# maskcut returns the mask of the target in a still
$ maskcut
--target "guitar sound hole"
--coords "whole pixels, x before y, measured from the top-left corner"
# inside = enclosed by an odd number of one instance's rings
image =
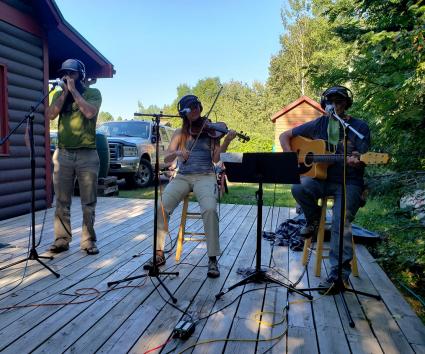
[[[305,161],[305,165],[309,166],[313,164],[314,160],[313,158],[314,154],[310,152],[306,154]]]

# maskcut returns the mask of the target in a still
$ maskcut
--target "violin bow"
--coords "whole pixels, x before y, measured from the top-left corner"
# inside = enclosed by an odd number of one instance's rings
[[[221,84],[221,86],[210,108],[210,109],[205,116],[207,118],[209,118],[209,116],[215,105],[220,95],[222,90],[223,90],[223,86]]]
[[[205,116],[206,119],[205,119],[203,124],[192,145],[191,146],[190,150],[188,152],[189,157],[200,136],[202,132],[202,131],[206,124],[209,116],[215,105],[223,89],[223,85],[222,84],[209,110]],[[183,161],[186,162],[187,160]]]

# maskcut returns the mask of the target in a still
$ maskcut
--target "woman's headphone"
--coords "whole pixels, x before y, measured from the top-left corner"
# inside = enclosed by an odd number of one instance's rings
[[[187,113],[186,110],[191,108],[189,107],[194,104],[198,104],[200,108],[200,112],[202,112],[203,108],[201,103],[197,96],[191,94],[183,96],[178,102],[177,105],[177,109],[179,113],[180,117],[185,118]]]
[[[353,95],[351,90],[344,86],[338,85],[331,87],[324,91],[322,95],[320,100],[320,104],[323,109],[325,109],[326,105],[329,101],[328,97],[334,95],[338,95],[346,99],[347,103],[345,108],[347,109],[351,107],[353,102]]]

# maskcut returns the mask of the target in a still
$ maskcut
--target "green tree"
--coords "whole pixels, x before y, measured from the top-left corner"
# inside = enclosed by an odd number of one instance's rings
[[[324,13],[332,23],[332,30],[343,41],[352,45],[351,53],[346,70],[332,73],[343,80],[350,80],[357,98],[354,112],[368,118],[373,130],[375,146],[393,154],[393,168],[398,170],[421,169],[425,167],[425,96],[425,69],[424,46],[425,6],[421,0],[363,1],[355,1],[341,0],[324,8]],[[330,77],[330,72],[322,76]]]
[[[104,123],[107,122],[112,121],[114,120],[113,116],[109,112],[105,112],[101,111],[98,115],[97,122],[96,121],[97,126],[99,126]]]
[[[268,89],[272,92],[271,103],[275,111],[285,105],[296,99],[302,95],[307,95],[311,96],[313,92],[310,82],[308,74],[312,59],[313,54],[316,49],[318,40],[317,35],[318,21],[313,17],[310,0],[288,0],[288,6],[283,9],[281,13],[283,29],[284,33],[280,36],[281,49],[279,53],[272,57],[269,68]]]

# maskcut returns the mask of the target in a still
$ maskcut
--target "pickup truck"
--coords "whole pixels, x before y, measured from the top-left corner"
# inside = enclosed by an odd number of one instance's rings
[[[156,139],[153,121],[131,120],[124,121],[115,121],[107,122],[96,129],[107,136],[110,154],[110,162],[109,175],[125,178],[127,184],[134,187],[145,187],[151,184],[154,176]],[[160,135],[159,140],[159,164],[160,171],[169,167],[163,163],[164,154],[171,140],[174,129],[168,126],[160,125],[159,130]]]

